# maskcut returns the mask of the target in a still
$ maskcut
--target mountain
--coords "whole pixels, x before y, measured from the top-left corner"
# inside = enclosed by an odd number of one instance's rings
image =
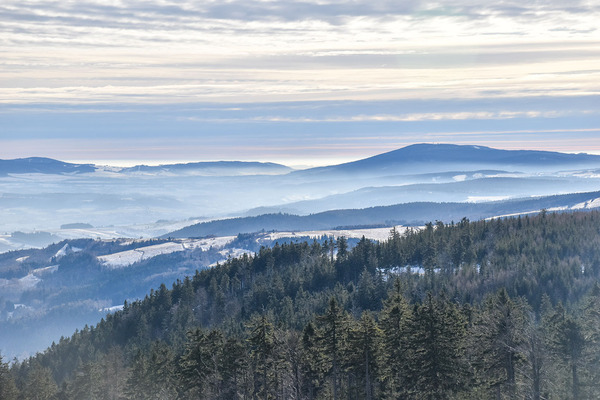
[[[87,325],[28,360],[0,366],[3,386],[21,394],[2,398],[21,399],[57,398],[71,400],[91,398],[160,399],[189,398],[223,400],[247,398],[262,399],[320,399],[324,398],[355,399],[409,398],[414,399],[490,399],[494,398],[599,399],[600,389],[597,383],[600,322],[600,212],[577,212],[459,223],[428,225],[425,229],[391,233],[387,241],[376,243],[363,239],[350,250],[344,240],[284,243],[262,249],[252,257],[232,258],[213,268],[201,270],[169,287],[162,284],[142,299],[126,303],[91,327]],[[37,324],[29,331],[42,331]]]
[[[266,214],[258,216],[233,218],[200,223],[189,226],[162,236],[164,238],[179,238],[236,235],[240,233],[248,233],[264,231],[297,231],[346,227],[406,225],[421,225],[429,221],[439,220],[444,222],[459,221],[464,217],[474,220],[498,216],[536,212],[545,209],[561,211],[595,208],[600,207],[600,191],[552,196],[477,203],[469,203],[455,202],[451,203],[417,202],[359,209],[334,210],[303,216],[284,214]]]
[[[92,171],[94,166],[75,166],[54,160],[61,168],[45,168],[46,172],[63,171],[53,179],[41,174],[20,174],[15,172],[32,172],[32,161],[27,170],[12,167],[10,175],[0,173],[0,217],[2,233],[16,232],[52,231],[65,224],[80,220],[99,228],[138,225],[161,220],[182,221],[196,215],[209,219],[249,215],[256,215],[283,212],[294,214],[316,213],[329,210],[364,208],[414,202],[456,202],[540,196],[600,190],[600,157],[546,152],[497,150],[486,147],[420,144],[350,163],[302,171],[293,171],[279,164],[234,162],[198,163],[138,167],[122,169],[98,167],[95,173],[66,173],[70,171]],[[351,225],[355,223],[338,222],[334,225]],[[135,237],[150,235],[143,233]]]
[[[585,154],[571,154],[555,152],[523,150],[503,150],[480,146],[444,144],[415,144],[396,150],[364,159],[337,165],[315,168],[294,172],[297,176],[310,177],[339,174],[344,175],[352,174],[365,175],[389,175],[405,173],[427,173],[454,170],[466,170],[492,168],[500,168],[505,170],[532,171],[556,171],[562,169],[591,168],[600,166],[600,156]]]
[[[334,204],[336,208],[362,208],[423,201],[425,199],[435,199],[435,202],[476,202],[498,200],[503,200],[528,196],[545,196],[560,193],[576,193],[597,190],[600,186],[600,180],[592,178],[564,177],[548,176],[544,177],[530,176],[510,176],[494,175],[481,178],[473,178],[473,174],[456,174],[454,182],[428,183],[375,187],[365,187],[351,192],[332,195],[317,199],[288,203],[273,207],[263,207],[249,211],[247,215],[256,215],[270,213],[286,212],[304,215],[326,211],[331,209]]]
[[[120,172],[125,173],[135,173],[156,174],[160,173],[183,174],[195,174],[209,176],[214,176],[225,175],[229,176],[238,175],[262,175],[260,174],[274,175],[285,174],[294,170],[284,165],[273,163],[252,162],[230,161],[218,161],[216,162],[201,162],[174,164],[169,164],[154,166],[140,165],[121,169]]]
[[[28,174],[32,173],[47,174],[71,174],[88,173],[96,171],[96,166],[89,164],[76,164],[68,163],[48,158],[38,157],[29,157],[31,158],[26,158],[7,160],[0,160],[0,176],[11,174]]]
[[[0,355],[12,357],[21,357],[42,350],[56,340],[87,324],[95,324],[110,311],[122,307],[124,300],[143,298],[151,287],[156,287],[165,282],[171,283],[215,263],[246,252],[233,238],[220,238],[216,239],[188,240],[183,241],[114,239],[110,240],[78,239],[61,241],[44,248],[13,251],[0,253]]]

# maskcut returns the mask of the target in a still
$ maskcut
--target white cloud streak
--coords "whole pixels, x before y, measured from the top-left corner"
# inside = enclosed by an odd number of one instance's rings
[[[260,101],[403,98],[465,98],[495,96],[549,95],[554,96],[599,93],[600,34],[596,26],[600,16],[600,5],[584,1],[562,3],[551,1],[529,5],[514,1],[491,3],[472,0],[454,1],[249,1],[91,1],[28,1],[6,0],[0,8],[0,103],[67,102],[118,102]]]
[[[207,0],[4,0],[0,6],[0,152],[28,157],[37,147],[43,155],[67,158],[126,158],[136,151],[139,158],[202,158],[277,159],[282,155],[301,157],[359,157],[420,141],[445,141],[498,145],[562,146],[571,149],[598,146],[597,129],[600,92],[600,4],[595,0],[525,2],[513,0],[491,2],[478,0],[408,1],[336,0]],[[544,135],[551,136],[554,144],[544,142]]]

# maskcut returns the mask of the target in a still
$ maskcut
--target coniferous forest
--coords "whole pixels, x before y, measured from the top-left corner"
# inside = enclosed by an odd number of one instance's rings
[[[3,359],[0,363],[0,399],[370,399],[600,399],[600,212],[554,213],[543,212],[538,215],[472,222],[465,219],[453,224],[431,223],[402,235],[392,229],[388,241],[377,243],[364,239],[351,249],[345,239],[282,244],[262,249],[255,255],[232,259],[173,284],[152,290],[143,300],[125,304],[123,310],[106,316],[97,326],[83,328],[34,357],[20,362]]]

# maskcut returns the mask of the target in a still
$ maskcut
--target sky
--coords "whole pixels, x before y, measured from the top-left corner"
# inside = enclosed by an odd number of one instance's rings
[[[475,144],[508,149],[525,149],[600,153],[600,11],[600,0],[497,1],[467,0],[442,1],[236,0],[227,1],[107,0],[3,0],[0,6],[0,159],[41,156],[70,161],[87,161],[122,165],[211,160],[246,160],[273,161],[295,166],[328,164],[366,157],[415,143]]]

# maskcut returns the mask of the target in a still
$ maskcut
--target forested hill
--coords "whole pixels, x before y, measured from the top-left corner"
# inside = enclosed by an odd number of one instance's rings
[[[497,398],[576,399],[600,398],[600,306],[600,212],[550,214],[544,212],[536,216],[473,222],[464,219],[456,224],[428,224],[424,229],[401,235],[392,230],[389,241],[377,244],[364,239],[349,251],[344,239],[319,243],[292,243],[263,249],[256,255],[233,259],[174,284],[170,290],[164,285],[93,327],[86,327],[29,360],[0,368],[0,399],[56,399],[488,399]]]
[[[264,231],[297,231],[321,229],[334,229],[341,226],[366,226],[421,225],[430,220],[439,219],[445,222],[456,221],[466,216],[471,219],[482,219],[502,215],[508,215],[531,212],[537,210],[554,208],[568,210],[574,207],[585,207],[587,203],[594,203],[600,196],[600,192],[585,192],[541,197],[477,203],[452,203],[418,202],[366,208],[334,210],[302,216],[278,213],[264,214],[256,216],[231,218],[198,223],[164,235],[163,238],[178,238],[201,237],[210,235],[223,236]]]

